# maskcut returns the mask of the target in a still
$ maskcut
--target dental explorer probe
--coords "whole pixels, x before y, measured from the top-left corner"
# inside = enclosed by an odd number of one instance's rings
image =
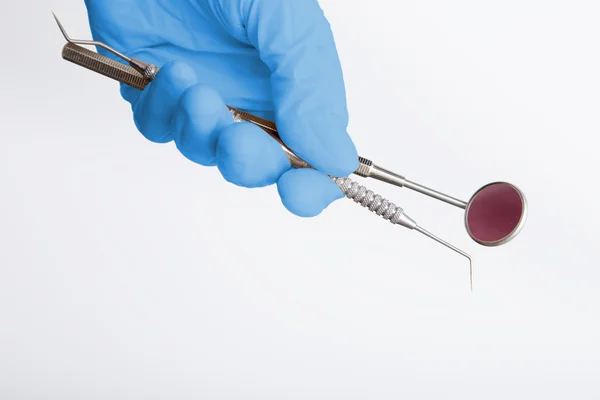
[[[142,91],[153,80],[159,71],[158,66],[128,57],[105,44],[97,41],[71,39],[55,14],[52,13],[64,37],[68,43],[63,47],[62,58],[68,61]],[[350,199],[396,225],[400,225],[420,233],[469,259],[470,287],[472,292],[473,280],[472,258],[468,254],[421,227],[412,219],[405,214],[402,208],[354,181],[348,178],[330,177],[349,200]],[[400,186],[405,186],[435,197],[460,207],[464,204],[464,208],[468,204],[458,200],[412,183],[397,175],[374,165],[371,161],[360,157],[360,168],[354,173],[363,177],[371,177]],[[250,122],[260,127],[281,145],[293,167],[298,168],[312,168],[309,164],[296,155],[280,138],[274,123],[263,119],[233,107],[228,106],[235,122]],[[102,48],[128,63],[127,65],[80,46],[81,45],[90,45]]]

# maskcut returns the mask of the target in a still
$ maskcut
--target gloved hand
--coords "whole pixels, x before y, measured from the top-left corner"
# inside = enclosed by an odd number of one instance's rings
[[[358,167],[358,154],[346,130],[348,119],[342,71],[330,26],[316,0],[86,0],[92,34],[95,40],[101,41],[129,56],[153,63],[161,68],[154,81],[142,92],[123,85],[121,91],[122,97],[131,104],[137,129],[148,139],[158,143],[174,142],[181,153],[193,162],[206,166],[217,166],[226,181],[248,188],[262,187],[277,183],[280,196],[285,207],[294,214],[305,217],[316,216],[343,194],[327,175],[346,177]],[[282,141],[316,169],[293,169],[279,144],[259,128],[249,123],[235,123],[225,104],[276,121]],[[115,57],[98,48],[103,55]]]

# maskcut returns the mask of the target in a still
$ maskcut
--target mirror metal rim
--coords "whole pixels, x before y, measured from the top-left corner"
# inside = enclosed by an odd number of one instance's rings
[[[526,197],[518,187],[510,183],[502,181],[497,181],[488,184],[482,187],[478,190],[475,193],[469,200],[464,215],[464,222],[468,235],[476,242],[481,245],[488,247],[497,247],[505,244],[509,242],[519,234],[523,228],[527,219],[528,211],[528,205]],[[521,217],[517,225],[509,235],[499,240],[491,242],[482,241],[474,237],[468,226],[468,217],[470,208],[473,201],[483,190],[491,186],[500,185],[508,185],[517,191],[517,192],[521,198],[523,208]]]

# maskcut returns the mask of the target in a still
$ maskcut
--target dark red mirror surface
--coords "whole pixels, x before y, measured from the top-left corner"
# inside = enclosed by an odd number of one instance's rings
[[[507,183],[495,183],[482,188],[471,200],[467,209],[466,223],[469,233],[473,239],[483,244],[499,244],[508,239],[515,234],[520,225],[525,213],[525,201],[519,190],[513,186]]]

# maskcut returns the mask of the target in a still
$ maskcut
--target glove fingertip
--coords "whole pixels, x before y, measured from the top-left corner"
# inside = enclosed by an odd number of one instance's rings
[[[286,209],[297,216],[305,218],[310,218],[318,216],[331,204],[344,196],[335,183],[327,176],[315,170],[309,169],[295,169],[284,173],[277,182],[278,191],[282,202]]]
[[[292,149],[297,154],[306,161],[314,168],[326,174],[338,177],[346,177],[353,173],[359,166],[357,149],[346,129],[347,125],[347,114],[343,112],[335,112],[313,105],[309,111],[300,113],[295,110],[291,111],[285,110],[278,115],[278,124],[282,138]]]
[[[220,133],[217,142],[216,156],[219,168],[224,178],[234,184],[248,188],[265,187],[277,182],[281,175],[291,167],[287,158],[279,145],[266,134],[261,128],[249,123],[238,123],[229,126]]]
[[[139,90],[125,84],[120,84],[120,93],[123,99],[132,105],[138,100],[142,92]]]
[[[322,163],[321,171],[329,175],[337,177],[346,177],[352,174],[358,169],[359,165],[358,153],[356,147],[348,134],[342,131],[335,140],[328,145],[322,147],[323,151],[321,155],[320,160]]]
[[[179,101],[182,94],[191,86],[197,82],[196,72],[190,65],[181,61],[173,61],[166,64],[160,69],[155,78],[133,103],[134,120],[139,131],[149,140],[156,143],[167,143],[173,139],[171,123],[179,107]]]

